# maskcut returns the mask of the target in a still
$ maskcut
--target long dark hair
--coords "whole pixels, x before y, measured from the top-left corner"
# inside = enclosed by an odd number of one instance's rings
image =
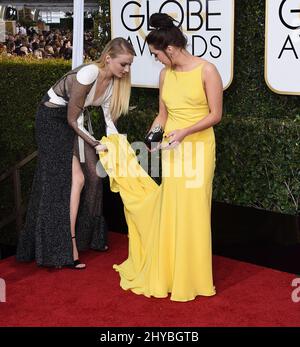
[[[178,26],[175,25],[174,22],[178,22],[173,18],[165,13],[153,13],[150,18],[150,26],[154,28],[146,37],[146,41],[148,45],[152,45],[155,49],[163,51],[170,59],[165,49],[170,45],[180,48],[185,49],[187,44],[187,40],[186,38]]]

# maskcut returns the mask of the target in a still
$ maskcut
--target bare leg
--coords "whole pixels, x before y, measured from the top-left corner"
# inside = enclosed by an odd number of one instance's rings
[[[76,260],[78,259],[78,253],[75,236],[75,230],[76,222],[80,199],[81,192],[84,186],[84,175],[82,171],[81,166],[77,157],[73,155],[72,166],[72,182],[70,202],[70,216],[71,230],[73,249],[73,259]],[[78,264],[75,268],[84,268],[86,264]]]

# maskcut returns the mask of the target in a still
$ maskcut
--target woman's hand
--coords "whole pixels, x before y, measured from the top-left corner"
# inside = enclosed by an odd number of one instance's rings
[[[185,129],[177,129],[170,132],[166,135],[166,137],[168,141],[168,145],[160,148],[164,149],[170,149],[174,148],[180,144],[187,135],[187,130]]]
[[[105,145],[101,144],[100,144],[96,146],[95,145],[95,150],[98,152],[107,152],[108,150],[108,149]]]

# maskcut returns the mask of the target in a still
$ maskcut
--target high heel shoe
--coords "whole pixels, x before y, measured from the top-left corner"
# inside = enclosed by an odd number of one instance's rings
[[[82,263],[81,263],[79,259],[75,259],[77,260],[74,260],[73,266],[72,264],[71,267],[72,269],[81,270],[86,269],[86,265]],[[85,266],[78,267],[78,265],[83,265]]]
[[[79,258],[78,257],[75,261],[74,259],[73,265],[69,266],[73,269],[80,270],[86,269],[86,265],[80,262]],[[76,239],[75,235],[74,237],[73,235],[72,239]],[[80,265],[85,265],[83,266],[78,266]]]

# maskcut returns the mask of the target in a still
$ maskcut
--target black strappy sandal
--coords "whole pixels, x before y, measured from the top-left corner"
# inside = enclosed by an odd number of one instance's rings
[[[69,266],[73,269],[78,270],[82,270],[86,269],[86,265],[80,262],[79,258],[78,257],[75,261],[74,259],[73,265]],[[85,265],[82,267],[78,267],[78,265]],[[75,235],[74,237],[73,235],[72,239],[76,239]]]
[[[71,267],[73,268],[71,269],[82,270],[86,269],[86,265],[82,263],[81,263],[79,259],[76,259]],[[82,265],[81,264],[85,266],[81,267],[77,267],[78,265]]]

